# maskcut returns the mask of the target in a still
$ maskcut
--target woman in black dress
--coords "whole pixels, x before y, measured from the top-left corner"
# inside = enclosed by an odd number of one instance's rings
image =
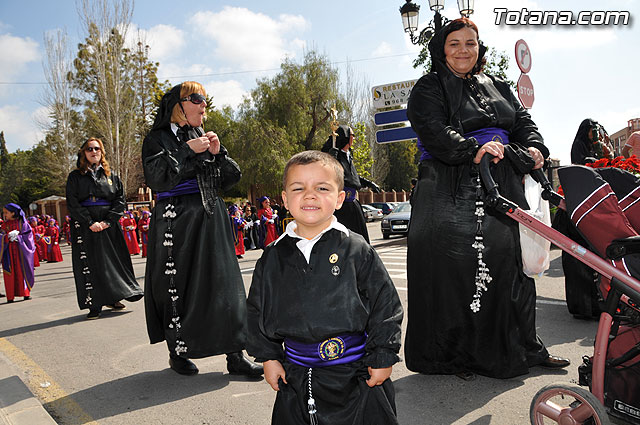
[[[104,147],[100,139],[90,138],[81,147],[78,153],[77,168],[69,174],[66,186],[66,198],[71,220],[72,261],[78,302],[80,309],[90,309],[87,319],[98,319],[103,305],[120,311],[126,307],[119,300],[138,301],[143,295],[143,291],[136,282],[130,257],[122,232],[118,223],[125,209],[125,202],[122,184],[117,176],[112,174],[104,152]]]
[[[230,373],[257,376],[262,375],[262,368],[246,358],[242,353],[246,340],[246,297],[233,243],[233,236],[226,207],[219,193],[237,183],[241,172],[213,131],[204,133],[202,126],[206,105],[206,92],[200,83],[186,82],[174,87],[163,96],[153,127],[143,142],[142,158],[146,183],[157,194],[157,202],[152,214],[148,240],[148,257],[145,277],[147,330],[152,344],[166,340],[170,354],[170,367],[179,374],[194,375],[199,371],[190,358],[200,358],[226,353],[227,367]]]
[[[548,152],[534,123],[513,95],[508,84],[482,72],[483,58],[486,48],[479,43],[477,27],[466,17],[449,22],[428,44],[434,70],[420,79],[412,90],[408,105],[408,117],[419,138],[418,145],[421,155],[418,180],[412,196],[413,208],[408,237],[408,324],[405,345],[406,364],[410,370],[423,373],[456,374],[468,380],[476,373],[492,377],[507,378],[527,373],[530,366],[566,367],[569,362],[549,354],[535,333],[535,282],[523,273],[517,222],[499,213],[483,210],[483,192],[474,167],[485,153],[495,155],[493,173],[504,196],[525,206],[522,174],[543,165]]]
[[[357,198],[357,192],[363,187],[368,187],[377,193],[381,192],[380,187],[372,181],[359,176],[354,163],[351,148],[354,140],[354,136],[351,128],[347,125],[340,125],[336,131],[335,141],[332,135],[326,141],[321,150],[330,154],[335,157],[342,166],[344,171],[344,189],[346,193],[345,201],[340,209],[336,210],[334,214],[340,223],[344,224],[348,229],[362,235],[368,243],[369,237],[365,219],[361,204]]]

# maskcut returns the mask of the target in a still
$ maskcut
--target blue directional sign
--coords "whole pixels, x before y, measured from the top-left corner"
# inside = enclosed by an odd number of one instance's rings
[[[380,144],[387,143],[417,139],[417,135],[414,130],[410,127],[400,127],[391,129],[376,131],[376,142]]]
[[[408,121],[406,109],[398,109],[396,110],[387,111],[383,112],[379,112],[374,115],[374,120],[376,125],[386,125],[391,124]]]

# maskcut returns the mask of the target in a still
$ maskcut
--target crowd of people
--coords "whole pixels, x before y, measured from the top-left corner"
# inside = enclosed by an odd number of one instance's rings
[[[180,375],[198,374],[194,359],[225,354],[228,373],[262,377],[277,393],[272,423],[397,423],[394,390],[390,378],[392,366],[399,361],[403,309],[394,285],[371,244],[356,193],[363,186],[379,192],[378,185],[357,175],[350,148],[355,137],[349,125],[338,126],[320,150],[295,154],[284,168],[282,207],[267,196],[227,206],[219,194],[240,181],[241,171],[214,131],[203,131],[208,96],[200,83],[189,81],[176,85],[162,97],[153,127],[143,142],[142,161],[146,183],[157,195],[154,211],[126,211],[122,183],[110,170],[101,140],[90,137],[79,149],[77,168],[69,176],[66,189],[69,214],[61,231],[71,246],[79,309],[89,309],[88,319],[97,319],[103,306],[117,310],[144,297],[146,323],[150,343],[167,343],[170,368]],[[550,154],[535,124],[504,81],[483,73],[485,46],[480,42],[477,26],[466,17],[449,22],[429,43],[433,70],[415,83],[406,113],[419,138],[419,176],[412,181],[412,215],[408,236],[408,320],[403,352],[408,370],[426,374],[454,374],[467,381],[479,374],[496,378],[509,378],[528,373],[531,367],[565,368],[570,360],[551,355],[536,332],[535,281],[523,272],[517,223],[484,207],[484,193],[476,168],[484,155],[491,155],[493,173],[504,196],[525,207],[522,175],[543,167]],[[4,209],[2,256],[7,299],[30,298],[34,263],[61,260],[58,225],[52,217],[29,217],[29,225],[19,205],[7,204]],[[606,137],[593,120],[586,120],[579,128],[571,159],[580,164],[588,157],[607,154],[607,145],[594,143]],[[238,263],[247,250],[262,249],[247,298]],[[144,293],[134,278],[131,255],[147,257]],[[245,348],[256,362],[244,355]]]

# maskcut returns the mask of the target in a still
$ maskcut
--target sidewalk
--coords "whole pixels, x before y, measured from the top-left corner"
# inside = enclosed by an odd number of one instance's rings
[[[10,361],[0,352],[0,425],[56,425],[56,423],[39,401],[31,392],[19,377],[18,372]]]

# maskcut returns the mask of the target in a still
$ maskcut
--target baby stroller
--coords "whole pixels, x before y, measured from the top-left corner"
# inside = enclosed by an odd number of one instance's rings
[[[580,232],[590,244],[590,249],[582,246],[523,211],[514,203],[501,196],[489,170],[490,156],[484,155],[480,167],[480,174],[487,192],[485,204],[515,220],[548,240],[601,274],[600,291],[604,300],[596,336],[593,356],[585,356],[579,370],[579,384],[590,388],[561,384],[555,384],[544,387],[533,398],[530,408],[530,420],[532,425],[553,424],[571,425],[576,424],[606,425],[611,423],[607,413],[634,424],[640,424],[640,238],[640,180],[631,174],[617,169],[597,170],[582,166],[571,166],[559,168],[558,173],[566,199],[555,192],[541,170],[536,170],[530,175],[544,187],[542,197],[567,212]]]

